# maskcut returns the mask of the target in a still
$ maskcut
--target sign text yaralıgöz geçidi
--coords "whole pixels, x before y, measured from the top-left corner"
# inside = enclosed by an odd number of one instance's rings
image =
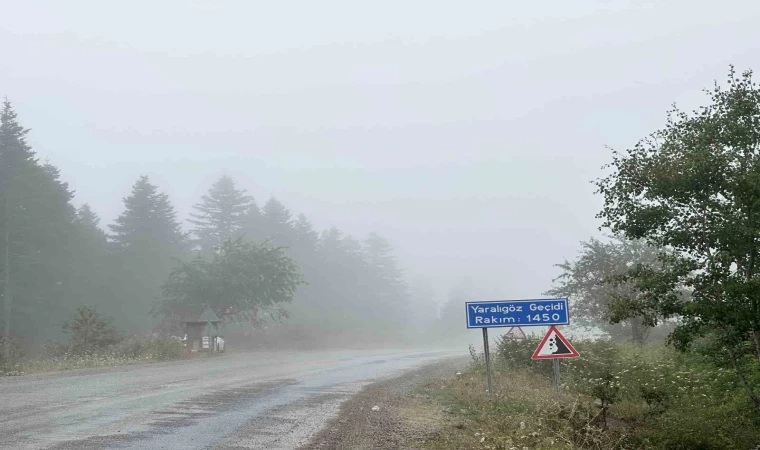
[[[514,300],[496,301],[466,302],[466,308],[467,328],[482,328],[516,326],[538,326],[565,325],[569,324],[568,302],[567,298],[558,298],[556,299]]]

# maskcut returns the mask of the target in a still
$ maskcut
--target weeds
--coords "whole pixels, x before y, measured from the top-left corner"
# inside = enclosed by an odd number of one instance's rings
[[[563,393],[557,396],[550,383],[551,361],[532,361],[530,357],[538,342],[529,338],[521,342],[499,340],[494,348],[494,395],[489,399],[485,392],[485,378],[479,355],[471,348],[473,363],[470,371],[429,393],[452,411],[468,411],[456,418],[459,429],[452,427],[443,430],[423,447],[433,449],[478,448],[503,449],[568,449],[611,450],[615,449],[714,450],[750,449],[760,444],[760,416],[749,402],[733,372],[696,352],[683,354],[660,345],[635,346],[602,341],[573,341],[582,358],[561,361]]]
[[[470,344],[469,347],[469,351],[471,358],[471,367],[478,368],[485,365],[485,357],[484,353],[478,353],[474,345]]]
[[[51,342],[44,346],[41,354],[34,358],[20,358],[9,364],[0,364],[0,376],[7,376],[22,375],[28,373],[48,372],[86,368],[104,367],[166,361],[179,359],[183,357],[184,349],[182,343],[172,339],[157,337],[144,337],[132,336],[105,348],[93,351],[82,351],[73,345],[68,343]]]
[[[511,449],[599,449],[614,448],[615,435],[601,432],[598,428],[592,425],[597,419],[598,412],[588,399],[577,396],[573,397],[565,395],[558,397],[545,377],[525,370],[509,370],[500,363],[495,363],[493,396],[489,398],[486,392],[484,379],[479,372],[470,371],[460,378],[451,380],[441,390],[439,382],[425,387],[425,394],[448,406],[450,410],[460,412],[451,428],[445,428],[421,446],[428,449],[453,449],[466,448]]]

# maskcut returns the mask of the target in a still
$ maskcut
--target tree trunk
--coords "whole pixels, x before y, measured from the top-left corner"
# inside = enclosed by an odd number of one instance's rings
[[[644,329],[645,325],[641,323],[641,319],[638,317],[634,317],[629,320],[631,328],[631,334],[632,342],[636,344],[643,344],[645,340],[645,331]]]
[[[760,360],[760,325],[757,320],[760,320],[760,306],[756,297],[753,295],[751,298],[751,310],[754,315],[753,322],[755,328],[752,332],[752,336],[754,343],[756,356],[759,362]],[[754,275],[754,269],[755,253],[754,249],[755,239],[756,238],[752,237],[749,258],[746,273],[746,279],[747,283],[751,282]],[[750,222],[752,217],[750,213]],[[747,212],[751,213],[751,210]]]
[[[726,347],[728,352],[732,363],[734,367],[735,373],[742,383],[747,391],[748,396],[754,404],[756,409],[760,410],[760,398],[754,391],[751,384],[749,384],[741,370],[736,354],[730,346],[730,344]]]
[[[755,347],[756,356],[759,362],[760,360],[760,330],[754,330],[752,333],[754,343]]]
[[[3,354],[5,362],[10,362],[10,352],[11,348],[10,344],[11,303],[12,299],[10,289],[10,271],[9,232],[7,224],[7,214],[6,216],[6,225],[4,235],[4,278],[3,289],[4,309],[3,350]]]

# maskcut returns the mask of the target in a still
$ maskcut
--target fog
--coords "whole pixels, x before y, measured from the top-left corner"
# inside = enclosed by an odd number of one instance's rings
[[[143,173],[169,195],[182,221],[216,178],[227,173],[261,203],[273,195],[295,213],[305,213],[319,230],[333,226],[360,237],[374,230],[392,241],[409,279],[427,279],[442,303],[449,288],[465,280],[489,295],[515,298],[540,296],[558,273],[552,266],[575,254],[579,241],[600,233],[595,215],[601,203],[590,182],[610,158],[610,148],[624,148],[662,125],[673,100],[688,110],[699,103],[702,88],[723,77],[730,63],[744,70],[758,61],[757,29],[760,7],[756,2],[638,1],[512,2],[354,2],[136,1],[130,2],[7,2],[0,17],[0,93],[8,95],[24,125],[33,128],[28,141],[40,157],[49,159],[76,193],[74,204],[89,203],[108,225],[119,215],[134,180]]]

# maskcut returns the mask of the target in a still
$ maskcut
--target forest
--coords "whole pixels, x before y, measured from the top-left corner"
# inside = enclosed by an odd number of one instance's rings
[[[0,316],[3,326],[4,355],[33,352],[43,344],[66,339],[66,323],[82,306],[94,311],[122,335],[176,335],[181,333],[176,312],[186,306],[211,306],[225,322],[227,333],[235,335],[240,346],[285,345],[284,340],[311,346],[352,336],[352,342],[379,340],[401,343],[410,332],[409,321],[418,318],[432,326],[437,310],[429,295],[409,287],[389,241],[374,232],[360,240],[334,227],[318,231],[304,214],[295,214],[274,197],[258,202],[227,175],[221,175],[198,201],[189,217],[179,218],[170,198],[145,175],[136,180],[125,198],[112,200],[123,204],[123,211],[112,223],[104,224],[87,202],[88,192],[73,192],[58,169],[36,153],[27,142],[28,132],[7,99],[0,115],[0,226],[2,254],[0,261],[3,307]],[[408,308],[413,297],[419,307]]]

